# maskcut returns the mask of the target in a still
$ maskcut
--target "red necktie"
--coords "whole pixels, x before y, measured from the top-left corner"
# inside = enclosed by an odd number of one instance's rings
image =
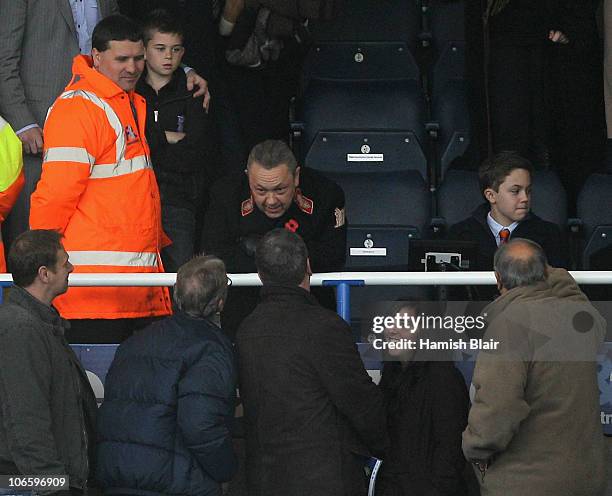
[[[503,228],[503,229],[499,231],[500,245],[503,244],[507,243],[510,237],[510,230],[506,228]]]

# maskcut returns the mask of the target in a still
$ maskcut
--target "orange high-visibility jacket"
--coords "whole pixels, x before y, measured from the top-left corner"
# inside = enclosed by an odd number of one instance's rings
[[[31,198],[30,228],[56,229],[64,235],[64,246],[77,273],[108,272],[163,272],[159,252],[168,239],[162,231],[160,197],[145,137],[146,104],[144,98],[132,92],[127,93],[112,81],[94,69],[90,57],[79,55],[74,58],[72,80],[50,109],[44,128],[44,158],[41,178]],[[106,319],[160,316],[172,313],[167,287],[71,287],[66,294],[55,299],[54,304],[64,318],[71,319],[101,318]],[[130,101],[138,118],[136,123]]]
[[[16,200],[24,184],[22,145],[20,140],[15,134],[10,125],[0,116],[0,226],[5,219]],[[0,231],[0,273],[6,273],[6,267],[1,230]]]

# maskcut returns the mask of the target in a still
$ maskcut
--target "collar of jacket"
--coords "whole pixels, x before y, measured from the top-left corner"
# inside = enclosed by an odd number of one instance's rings
[[[29,313],[34,315],[43,322],[52,326],[54,334],[63,336],[65,328],[69,328],[69,323],[60,317],[56,309],[52,306],[48,306],[37,299],[24,289],[16,285],[11,288],[7,301],[24,309]]]
[[[77,55],[73,60],[73,64],[72,69],[73,75],[72,79],[65,90],[88,90],[92,91],[101,98],[111,98],[121,94],[128,94],[131,100],[135,91],[126,92],[114,82],[93,68],[93,61],[91,56],[81,55]]]
[[[261,297],[262,301],[297,301],[313,305],[319,305],[318,300],[308,291],[298,286],[286,286],[269,284],[271,285],[264,285],[261,290]]]
[[[198,318],[192,317],[187,314],[183,311],[173,307],[173,314],[170,318],[174,319],[178,324],[178,325],[182,327],[203,328],[212,330],[222,332],[221,328],[210,318]]]
[[[186,89],[187,79],[183,69],[179,67],[173,74],[171,80],[156,93],[155,90],[146,82],[147,69],[144,70],[136,86],[136,92],[146,97],[156,95],[159,100],[163,101],[167,98],[169,93],[171,95],[170,100],[176,100],[188,98],[192,98],[195,90],[189,91]]]
[[[588,303],[588,300],[568,271],[561,268],[555,268],[549,267],[547,280],[538,283],[530,286],[516,287],[500,296],[486,307],[482,312],[487,314],[487,320],[492,321],[496,316],[500,314],[513,303],[521,301],[534,301],[543,300],[547,298],[560,298],[575,302],[581,302]]]

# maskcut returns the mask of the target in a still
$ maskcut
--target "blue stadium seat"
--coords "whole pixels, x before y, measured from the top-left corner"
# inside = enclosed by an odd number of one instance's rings
[[[567,195],[559,177],[556,172],[548,170],[536,170],[534,175],[532,187],[533,191],[531,205],[532,210],[540,217],[545,220],[558,225],[562,232],[567,231],[568,214]]]
[[[577,202],[577,213],[582,222],[585,244],[582,259],[582,270],[589,270],[591,256],[596,253],[609,247],[612,243],[612,175],[602,174],[592,174],[586,181],[579,195]]]
[[[424,19],[428,30],[433,51],[433,62],[430,74],[431,106],[432,120],[438,124],[438,136],[435,144],[437,160],[438,180],[442,180],[446,172],[454,159],[464,154],[469,144],[471,131],[467,101],[467,87],[465,77],[465,36],[464,5],[461,1],[424,0]]]
[[[416,47],[418,34],[420,30],[420,6],[418,0],[352,0],[345,3],[341,13],[338,17],[330,21],[311,21],[310,26],[315,41],[405,41],[411,51]]]
[[[407,270],[409,243],[410,239],[421,237],[430,223],[431,195],[423,178],[417,171],[397,171],[386,174],[372,173],[355,174],[351,173],[325,173],[345,190],[348,226],[346,270],[357,271],[380,271]],[[371,302],[391,300],[406,296],[423,296],[429,292],[417,287],[393,287],[374,286],[353,288],[351,292],[351,323],[357,336],[364,305]]]
[[[437,212],[445,227],[449,227],[467,218],[484,200],[480,192],[478,177],[478,173],[474,171],[460,170],[449,170],[446,174],[444,180],[441,184],[436,193],[437,201]]]
[[[310,83],[304,96],[299,117],[303,129],[300,141],[302,164],[322,171],[358,173],[371,172],[387,172],[405,170],[416,170],[427,179],[427,163],[422,147],[425,142],[424,120],[426,111],[424,95],[417,80],[338,83],[331,81],[315,80]]]
[[[308,82],[313,79],[323,79],[339,81],[372,81],[420,79],[419,70],[406,42],[369,42],[365,41],[353,42],[344,42],[317,42],[311,49],[304,63],[303,76],[303,87],[307,86]]]
[[[359,174],[327,174],[344,189],[346,200],[346,212],[349,226],[348,230],[346,266],[346,270],[406,270],[408,259],[408,247],[410,239],[420,237],[430,222],[430,194],[421,175],[413,170],[386,174],[369,173]]]

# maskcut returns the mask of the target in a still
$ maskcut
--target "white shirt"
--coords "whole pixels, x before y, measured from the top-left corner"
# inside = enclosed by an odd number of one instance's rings
[[[499,232],[504,229],[508,229],[510,232],[510,237],[513,232],[519,224],[519,222],[514,222],[508,226],[504,226],[500,224],[492,218],[490,211],[487,215],[487,223],[495,239],[497,246],[499,246],[501,241],[500,239]]]
[[[96,25],[100,20],[99,6],[97,0],[69,0],[70,5],[72,10],[75,27],[77,33],[79,46],[81,54],[90,54],[92,46],[92,34]]]

